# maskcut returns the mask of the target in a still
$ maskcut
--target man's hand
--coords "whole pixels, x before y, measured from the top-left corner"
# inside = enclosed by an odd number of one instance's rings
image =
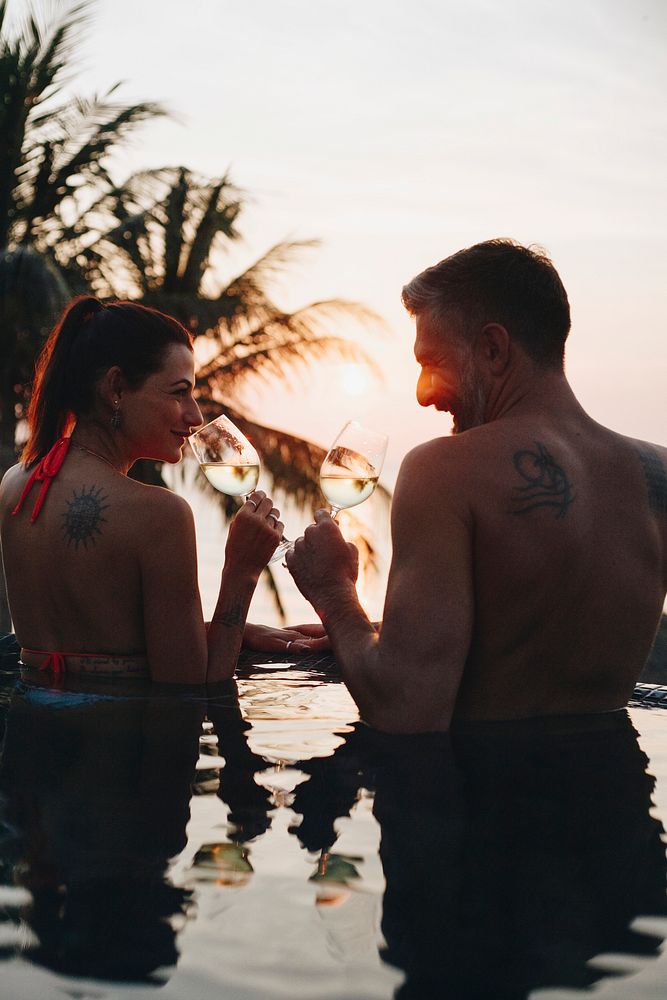
[[[315,523],[306,529],[303,537],[298,539],[286,556],[286,564],[300,591],[320,614],[330,598],[354,592],[358,571],[358,551],[354,545],[345,541],[338,526],[326,510],[318,510],[315,516]]]

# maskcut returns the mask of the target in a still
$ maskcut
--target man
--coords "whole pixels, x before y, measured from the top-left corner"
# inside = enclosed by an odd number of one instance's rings
[[[544,254],[507,240],[492,240],[459,252],[419,275],[403,289],[403,303],[416,319],[415,355],[421,370],[417,386],[418,403],[454,414],[454,435],[423,443],[405,457],[398,477],[392,509],[393,553],[381,632],[376,634],[356,596],[357,555],[323,510],[286,560],[300,590],[313,604],[329,634],[345,680],[365,720],[380,729],[396,732],[447,730],[453,719],[503,719],[609,711],[625,705],[651,646],[667,587],[667,450],[624,437],[597,424],[583,411],[565,377],[562,356],[570,325],[568,297],[553,266]]]

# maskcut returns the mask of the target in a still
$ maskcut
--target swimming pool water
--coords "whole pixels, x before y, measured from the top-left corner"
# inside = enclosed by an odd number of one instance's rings
[[[119,699],[19,687],[12,691],[0,776],[0,996],[10,998],[91,997],[141,1000],[154,995],[181,1000],[445,998],[563,998],[582,995],[648,1000],[667,991],[664,822],[667,818],[667,711],[639,706],[600,725],[495,726],[444,736],[389,737],[362,726],[345,687],[319,663],[304,671],[259,659],[245,667],[237,689],[212,699],[141,692]]]

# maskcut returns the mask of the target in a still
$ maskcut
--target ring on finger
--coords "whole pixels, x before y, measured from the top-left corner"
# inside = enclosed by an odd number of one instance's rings
[[[267,515],[267,518],[273,518],[274,522],[274,527],[277,525],[278,521],[278,515],[272,511]]]
[[[258,507],[258,504],[253,500],[254,499],[248,498],[246,502],[252,505],[254,510],[256,511]]]
[[[294,640],[288,640],[286,644],[285,651],[286,653],[289,652],[290,647],[292,644]]]

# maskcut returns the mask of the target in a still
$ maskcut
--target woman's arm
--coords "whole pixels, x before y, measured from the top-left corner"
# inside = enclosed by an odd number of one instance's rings
[[[225,559],[217,604],[207,632],[208,650],[207,683],[213,683],[230,678],[233,674],[241,647],[249,605],[261,574],[282,536],[283,524],[271,515],[272,500],[260,491],[255,493],[236,515],[231,526],[225,550]]]
[[[247,502],[233,520],[228,537],[217,605],[208,633],[204,624],[198,585],[194,519],[187,501],[163,490],[151,491],[146,503],[152,510],[144,512],[146,529],[141,534],[141,570],[146,648],[152,679],[158,682],[199,684],[222,681],[232,677],[240,648],[248,607],[261,572],[282,536],[283,524],[270,516],[272,501],[261,492],[253,494],[253,503]]]

